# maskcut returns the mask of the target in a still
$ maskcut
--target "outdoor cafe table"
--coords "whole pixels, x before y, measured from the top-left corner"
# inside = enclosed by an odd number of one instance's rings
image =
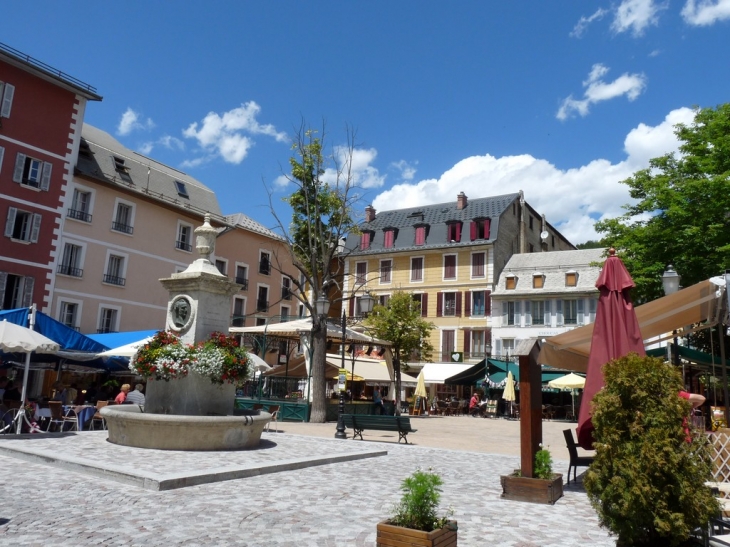
[[[83,430],[88,421],[89,425],[96,411],[96,407],[93,405],[71,405],[62,407],[66,416],[72,410],[78,419],[78,430],[81,431]],[[49,410],[49,416],[50,414],[50,408]]]

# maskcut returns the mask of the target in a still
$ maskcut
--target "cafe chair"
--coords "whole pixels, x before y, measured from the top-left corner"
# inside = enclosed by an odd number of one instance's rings
[[[92,406],[85,406],[79,411],[77,415],[78,423],[78,431],[91,430],[92,420],[96,412],[96,408]]]
[[[569,452],[570,458],[568,473],[568,485],[570,482],[570,475],[571,467],[573,470],[573,481],[577,482],[577,466],[588,467],[594,462],[594,456],[579,456],[577,450],[578,446],[573,437],[572,430],[566,428],[563,432],[567,447]]]
[[[78,431],[78,420],[75,412],[71,409],[68,411],[73,415],[68,416],[64,413],[62,403],[59,401],[49,401],[48,404],[51,414],[51,416],[48,422],[46,431],[50,431],[50,429],[53,425],[57,425],[59,431],[63,432],[65,425],[69,423],[76,426]]]
[[[108,405],[108,401],[102,400],[97,402],[95,409],[95,412],[91,420],[91,430],[95,429],[95,424],[100,423],[102,430],[106,429],[106,425],[104,417],[100,414],[100,410],[104,407]]]
[[[268,407],[268,410],[266,411],[272,415],[272,420],[266,424],[265,429],[270,432],[270,426],[272,422],[275,424],[275,432],[278,432],[278,416],[280,409],[280,405],[272,405]]]
[[[254,411],[258,411],[263,410],[263,404],[255,403],[257,404],[253,404],[252,409]]]

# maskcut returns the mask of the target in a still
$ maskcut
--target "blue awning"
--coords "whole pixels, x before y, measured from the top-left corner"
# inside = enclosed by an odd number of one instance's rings
[[[133,343],[154,335],[159,331],[157,330],[143,330],[139,331],[134,331],[98,334],[89,334],[87,337],[108,347],[104,349],[110,349]]]

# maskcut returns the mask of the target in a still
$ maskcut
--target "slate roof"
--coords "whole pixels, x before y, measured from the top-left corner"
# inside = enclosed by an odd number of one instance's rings
[[[490,218],[490,239],[479,240],[479,243],[492,243],[497,237],[499,230],[499,217],[515,200],[519,199],[519,192],[497,196],[467,200],[467,206],[461,210],[457,209],[457,200],[445,203],[378,212],[374,220],[360,224],[360,230],[374,232],[369,249],[359,250],[360,234],[349,234],[346,241],[346,249],[352,249],[350,256],[404,251],[423,250],[441,248],[447,245],[453,248],[461,246],[471,246],[475,244],[469,237],[469,222],[474,219]],[[447,225],[449,221],[463,221],[461,243],[452,243],[447,238]],[[424,245],[414,245],[415,237],[415,226],[424,224],[429,226],[427,239]],[[386,249],[384,245],[384,232],[385,228],[394,228],[398,231],[393,247]]]
[[[207,212],[222,221],[222,214],[215,193],[201,182],[178,170],[126,148],[109,134],[88,124],[83,124],[81,146],[76,167],[76,173],[145,194],[151,197],[200,215]],[[124,160],[125,172],[121,172],[116,168],[115,156]],[[179,194],[175,181],[183,183],[187,192],[187,197]]]
[[[235,214],[224,216],[227,223],[233,226],[237,226],[253,232],[261,234],[274,239],[285,240],[282,236],[269,229],[242,213],[235,213]]]
[[[497,285],[492,293],[492,297],[501,298],[516,296],[527,296],[598,292],[595,285],[601,270],[600,266],[591,264],[604,264],[606,248],[529,253],[512,255],[502,271]],[[578,273],[577,285],[573,287],[565,287],[565,274],[573,270]],[[540,272],[545,276],[543,288],[533,289],[533,275]],[[516,289],[505,289],[505,283],[506,277],[512,274],[517,277]]]

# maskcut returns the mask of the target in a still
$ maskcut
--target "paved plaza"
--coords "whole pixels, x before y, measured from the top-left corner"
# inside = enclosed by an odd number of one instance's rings
[[[459,546],[614,546],[616,541],[597,525],[597,518],[580,483],[565,487],[565,495],[554,506],[502,501],[499,476],[519,467],[519,422],[463,417],[413,418],[412,445],[397,444],[397,434],[365,431],[365,440],[334,440],[335,424],[279,423],[280,432],[263,433],[262,449],[249,452],[182,453],[116,447],[106,441],[104,432],[87,432],[51,438],[0,438],[0,464],[2,499],[0,514],[0,545],[25,546],[177,545],[296,546],[374,546],[376,522],[385,519],[399,496],[399,482],[417,468],[432,468],[444,477],[443,505],[452,507],[459,526]],[[247,472],[240,478],[160,490],[146,488],[144,484],[92,472],[95,465],[134,477],[210,476],[238,469],[268,468],[265,473]],[[567,472],[567,456],[561,430],[575,425],[544,421],[544,439],[556,459],[555,471]],[[23,450],[25,454],[8,455],[8,450]],[[60,460],[76,463],[76,467],[63,464]]]

